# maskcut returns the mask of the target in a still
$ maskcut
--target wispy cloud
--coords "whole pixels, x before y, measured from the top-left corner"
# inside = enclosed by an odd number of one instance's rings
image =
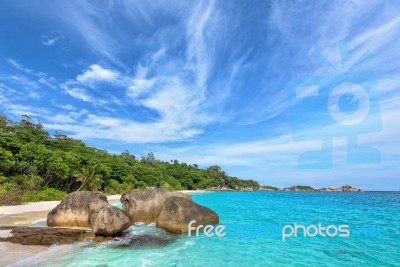
[[[48,46],[50,47],[55,45],[55,44],[66,37],[61,34],[62,33],[57,32],[53,32],[49,34],[43,34],[41,38],[42,43],[44,46]]]
[[[65,87],[65,90],[67,94],[79,100],[86,102],[95,102],[94,98],[88,95],[86,91],[84,89],[78,88],[69,88]]]
[[[13,68],[19,72],[19,74],[17,75],[3,74],[5,78],[11,77],[12,78],[17,81],[19,80],[21,83],[26,85],[29,84],[32,88],[36,89],[40,86],[38,85],[40,84],[44,85],[52,89],[56,89],[56,82],[55,78],[48,75],[47,73],[43,72],[36,72],[31,69],[26,67],[15,60],[11,58],[8,58],[7,61]]]
[[[0,62],[0,95],[3,109],[13,114],[30,114],[41,117],[47,130],[62,131],[102,147],[112,143],[114,152],[133,143],[136,149],[145,153],[151,150],[166,161],[172,158],[205,165],[218,163],[244,176],[248,173],[263,177],[289,182],[291,178],[300,176],[296,166],[299,153],[320,147],[321,141],[312,130],[322,122],[317,109],[321,107],[319,101],[298,110],[305,117],[304,134],[317,139],[303,143],[294,142],[290,129],[288,82],[294,79],[306,80],[316,76],[335,75],[345,72],[373,71],[376,75],[382,113],[383,131],[361,135],[360,143],[379,147],[383,156],[382,168],[392,168],[398,161],[398,137],[395,119],[398,115],[399,87],[398,70],[400,40],[397,33],[400,29],[397,3],[388,1],[305,1],[299,2],[287,0],[250,4],[245,1],[214,1],[188,2],[173,0],[168,2],[152,1],[134,3],[128,0],[95,2],[82,0],[78,2],[53,2],[38,9],[34,15],[49,21],[55,31],[50,33],[39,24],[34,36],[43,42],[33,52]],[[350,175],[374,177],[360,168],[346,169],[345,154],[346,142],[340,141],[335,147],[339,160],[336,169],[345,169],[349,176],[339,178],[345,181]],[[317,172],[303,172],[306,181],[315,181],[319,176],[332,178],[341,174],[332,169],[329,173]],[[68,38],[70,46],[67,51],[60,52],[56,44],[66,43]],[[355,64],[368,52],[372,57],[360,64]],[[40,60],[50,55],[62,59],[62,64],[56,60]],[[334,125],[325,125],[324,130],[334,132]],[[326,58],[325,63],[315,58],[319,53]],[[347,51],[340,43],[347,41]],[[25,16],[25,10],[21,9],[21,17]]]
[[[168,56],[169,50],[174,49],[175,43],[170,46],[165,41],[158,47],[144,55],[140,62],[137,66],[133,77],[127,74],[105,68],[98,64],[93,64],[75,79],[64,83],[63,88],[67,94],[82,101],[96,104],[100,100],[90,95],[87,85],[96,81],[104,81],[111,82],[120,89],[125,90],[127,98],[131,104],[156,112],[158,118],[146,122],[133,120],[123,120],[117,117],[92,115],[89,116],[77,126],[67,124],[62,127],[82,138],[92,138],[115,139],[134,143],[178,141],[191,138],[202,133],[201,126],[213,121],[213,115],[204,109],[208,85],[209,76],[214,66],[213,57],[209,51],[213,51],[218,30],[216,21],[219,15],[213,2],[196,5],[185,15],[183,20],[185,35],[185,59]],[[46,126],[53,129],[62,126],[58,123],[53,124],[50,123]],[[106,106],[109,101],[105,101]]]

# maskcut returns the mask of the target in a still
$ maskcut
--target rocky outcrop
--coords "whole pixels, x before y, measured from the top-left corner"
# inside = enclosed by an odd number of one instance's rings
[[[101,193],[83,192],[75,192],[68,195],[63,199],[59,205],[50,212],[47,217],[48,226],[57,227],[92,227],[92,234],[104,236],[111,236],[121,232],[130,227],[130,225],[136,222],[151,223],[155,222],[156,226],[164,229],[172,233],[182,233],[187,232],[188,223],[193,220],[197,222],[192,226],[219,223],[219,216],[211,210],[192,201],[190,196],[181,192],[171,192],[165,189],[151,187],[141,191],[137,190],[133,190],[126,193],[121,197],[121,202],[123,206],[122,210],[109,204],[105,195]]]
[[[218,186],[220,187],[215,187],[207,188],[206,191],[224,191],[222,192],[229,191],[257,191],[261,190],[261,187],[240,187],[230,188],[226,186]]]
[[[334,187],[335,186],[331,186],[329,187],[325,187],[320,189],[319,191],[328,192],[339,192],[341,191],[340,188]]]
[[[171,196],[167,198],[161,209],[161,211],[156,221],[156,226],[165,230],[172,233],[177,234],[188,232],[188,224],[193,220],[197,221],[192,226],[215,224],[219,222],[219,218],[217,214],[211,210],[194,202],[184,198]]]
[[[142,191],[136,190],[132,190],[124,194],[121,198],[122,208],[123,212],[127,215],[132,223],[139,222],[148,223],[152,223],[156,221],[161,210],[161,208],[168,197],[175,196],[179,197],[192,201],[190,196],[186,194],[179,192],[171,192],[165,189],[156,188],[152,187],[149,187]]]
[[[22,227],[15,226],[11,227],[0,227],[3,232],[6,229],[10,230],[9,235],[4,238],[0,238],[0,241],[4,241],[26,245],[43,245],[64,244],[82,241],[87,238],[95,238],[95,234],[91,233],[84,229],[55,228],[45,227]]]
[[[303,192],[312,191],[316,191],[315,189],[309,186],[289,186],[291,187],[286,187],[281,190],[284,191],[290,191]]]
[[[320,191],[331,192],[362,192],[362,190],[358,188],[356,188],[350,185],[346,185],[339,188],[333,186],[324,188],[321,188]]]
[[[333,186],[321,188],[322,189],[315,189],[309,186],[296,186],[286,187],[281,190],[284,191],[313,191],[332,192],[361,192],[362,190],[358,188],[353,187],[350,185],[346,185],[338,188]]]
[[[130,220],[121,210],[114,206],[100,199],[95,199],[89,204],[90,214],[90,221],[93,233],[96,234],[109,236],[121,232],[130,227]]]
[[[343,192],[362,192],[362,190],[358,188],[353,187],[350,185],[344,185],[346,186],[342,186],[341,188]]]
[[[91,227],[90,218],[90,212],[89,205],[93,200],[98,199],[102,200],[107,202],[107,198],[105,194],[96,192],[79,191],[68,194],[53,210],[48,213],[47,218],[47,225],[51,227]]]
[[[55,207],[52,211],[48,213],[47,220],[47,225],[51,227],[91,227],[94,234],[104,235],[106,236],[113,235],[130,227],[131,224],[129,218],[118,208],[108,203],[106,195],[102,193],[87,192],[84,191],[80,192],[74,192],[69,194],[63,199],[59,205]]]

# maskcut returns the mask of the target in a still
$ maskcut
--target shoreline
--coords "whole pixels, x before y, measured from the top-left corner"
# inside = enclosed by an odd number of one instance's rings
[[[0,226],[28,226],[34,223],[41,224],[41,220],[45,222],[48,212],[60,203],[60,201],[42,201],[40,202],[32,202],[11,206],[0,206]],[[32,256],[48,249],[46,246],[28,245],[24,245],[7,242],[0,242],[0,250],[4,256],[0,257],[0,266],[3,266],[14,263]],[[235,190],[179,190],[178,192],[194,195],[194,194],[198,194],[218,192],[239,192]],[[110,204],[114,204],[119,202],[121,195],[111,195],[106,197]],[[243,192],[259,192],[257,191],[240,191]],[[270,191],[268,190],[258,190],[261,191]],[[0,233],[1,234],[7,234],[5,233]]]
[[[46,219],[48,212],[60,203],[60,201],[42,201],[40,202],[31,202],[19,205],[9,206],[0,206],[0,226],[6,226],[15,225],[22,226],[26,225],[27,226]],[[0,242],[0,250],[2,255],[0,258],[0,266],[4,266],[12,264],[35,255],[36,254],[48,249],[48,246],[32,245],[25,245],[8,242]],[[119,202],[121,195],[106,196],[110,204],[114,204]],[[0,235],[8,233],[5,232],[0,231]]]
[[[39,220],[47,218],[47,213],[55,207],[61,202],[59,201],[42,201],[40,202],[31,202],[19,205],[7,206],[0,206],[0,225],[27,225]],[[111,205],[119,202],[121,195],[112,195],[107,197],[107,199]]]
[[[4,206],[0,206],[0,225],[27,225],[31,224],[35,222],[46,218],[48,212],[58,205],[61,201],[42,201],[38,202],[33,202],[25,203],[20,205]],[[106,197],[110,204],[114,204],[119,202],[122,195],[110,195]],[[196,194],[203,193],[212,192],[214,191],[198,190],[180,190],[179,192],[190,194]]]
[[[7,206],[0,206],[0,226],[10,226],[14,225],[23,226],[28,226],[32,224],[46,219],[48,212],[58,205],[61,201],[42,201],[40,202],[30,202],[19,205]],[[8,242],[0,242],[0,250],[2,254],[0,258],[0,266],[4,266],[18,262],[48,249],[46,246],[34,245],[25,245]],[[111,195],[106,197],[110,204],[114,204],[120,202],[121,195]],[[195,194],[211,192],[212,191],[198,190],[182,190],[178,192],[189,194]],[[0,235],[8,233],[2,233],[0,230]]]

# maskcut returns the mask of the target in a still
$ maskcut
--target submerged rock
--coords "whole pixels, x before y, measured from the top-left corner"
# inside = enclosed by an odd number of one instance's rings
[[[130,227],[130,220],[121,210],[105,201],[99,199],[95,199],[89,204],[90,214],[90,221],[93,233],[96,234],[109,236],[122,231]]]
[[[191,201],[191,197],[189,195],[179,192],[171,192],[165,189],[155,188],[153,187],[149,187],[142,191],[136,190],[132,190],[126,193],[121,197],[122,209],[125,214],[130,218],[131,223],[140,222],[146,223],[151,223],[156,221],[163,205],[167,198],[172,196],[176,196],[187,199],[189,201]]]
[[[166,246],[170,244],[175,241],[177,237],[173,235],[166,233],[144,233],[142,234],[132,234],[127,236],[119,237],[114,240],[110,246],[114,248],[134,248],[132,249],[147,247],[161,247]]]
[[[167,198],[156,221],[156,226],[165,230],[171,233],[177,234],[182,233],[188,232],[188,225],[190,221],[194,220],[196,221],[193,226],[213,224],[219,223],[219,216],[215,212],[208,208],[200,205],[194,202],[184,198],[171,196],[171,197]]]
[[[48,213],[47,218],[47,225],[51,227],[91,227],[90,216],[90,212],[89,205],[93,200],[98,199],[107,202],[107,198],[105,194],[97,192],[79,191],[68,194],[53,210]]]

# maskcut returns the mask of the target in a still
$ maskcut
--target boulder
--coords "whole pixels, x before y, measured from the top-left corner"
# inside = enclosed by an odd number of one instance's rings
[[[97,192],[80,191],[71,193],[64,197],[60,203],[53,210],[48,213],[47,218],[47,225],[51,227],[91,227],[90,218],[90,212],[89,205],[93,200],[98,199],[107,202],[107,198],[105,194]]]
[[[152,187],[149,187],[142,191],[136,190],[132,190],[126,193],[122,196],[120,200],[122,204],[122,208],[123,212],[127,215],[132,223],[139,222],[147,223],[152,223],[156,221],[161,210],[162,206],[168,197],[175,196],[179,197],[192,201],[190,196],[186,194],[179,192],[171,192],[165,189],[156,188]]]
[[[96,234],[108,236],[121,232],[126,229],[130,227],[130,220],[121,210],[105,201],[100,199],[93,199],[89,205],[90,213],[90,221],[93,233]]]
[[[215,224],[219,223],[219,216],[215,212],[208,208],[200,205],[194,202],[184,198],[171,196],[167,198],[162,207],[159,215],[156,221],[156,226],[165,230],[171,233],[177,234],[182,233],[188,232],[188,223],[193,220],[197,221],[191,226],[195,227],[201,225]]]

